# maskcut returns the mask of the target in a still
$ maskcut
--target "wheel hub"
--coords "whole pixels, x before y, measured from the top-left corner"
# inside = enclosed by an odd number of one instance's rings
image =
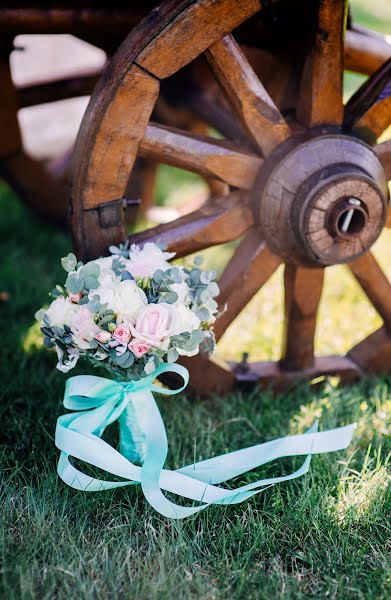
[[[256,210],[263,233],[271,249],[285,260],[310,266],[319,266],[348,262],[369,249],[378,237],[385,223],[388,195],[387,181],[381,163],[371,148],[359,140],[345,135],[319,133],[314,137],[295,137],[280,146],[263,164],[256,186],[255,202]]]

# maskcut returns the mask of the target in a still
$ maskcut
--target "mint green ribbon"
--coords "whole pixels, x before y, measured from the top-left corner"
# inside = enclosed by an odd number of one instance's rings
[[[76,376],[67,380],[63,406],[76,412],[59,417],[56,428],[55,443],[61,452],[58,465],[58,474],[63,481],[75,489],[86,491],[97,491],[131,485],[140,484],[146,498],[153,507],[164,516],[176,519],[185,518],[202,510],[212,504],[226,505],[240,503],[271,485],[296,478],[308,472],[312,455],[345,449],[350,443],[356,424],[346,426],[323,432],[317,432],[317,422],[304,434],[288,436],[218,456],[174,470],[164,469],[168,448],[166,430],[152,392],[168,395],[178,394],[186,387],[189,377],[188,371],[180,365],[163,364],[153,374],[139,381],[121,382],[93,376]],[[137,465],[100,438],[106,427],[121,417],[131,404],[143,443],[142,467]],[[278,458],[296,455],[307,455],[301,467],[289,475],[261,479],[253,483],[230,489],[216,486],[221,483]],[[88,476],[70,463],[71,456],[124,479],[124,481],[107,481]],[[154,384],[154,380],[162,373],[177,373],[183,378],[184,383],[179,389],[171,390]],[[202,504],[189,507],[176,504],[163,495],[164,490]],[[121,447],[135,449],[131,430],[123,427]]]

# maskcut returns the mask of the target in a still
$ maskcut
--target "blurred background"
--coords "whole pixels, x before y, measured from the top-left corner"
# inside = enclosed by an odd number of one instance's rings
[[[46,292],[60,275],[58,264],[60,256],[71,249],[70,239],[66,232],[44,224],[23,206],[13,192],[0,179],[0,206],[2,259],[6,259],[0,270],[0,290],[4,302],[20,302],[31,324],[34,311],[46,298]],[[378,327],[382,322],[348,270],[342,266],[327,268],[316,337],[316,354],[343,353]],[[98,73],[107,61],[103,51],[70,35],[21,35],[16,38],[11,60],[12,78],[20,89],[32,82],[45,82],[60,75],[65,78],[76,72],[82,75]],[[229,329],[218,346],[218,354],[225,358],[240,359],[242,351],[248,351],[252,360],[275,359],[279,357],[282,336],[283,306],[282,272],[281,267],[253,300]],[[21,127],[24,147],[29,155],[51,165],[52,170],[61,172],[64,157],[71,152],[80,122],[88,102],[88,95],[20,109],[18,116]],[[140,229],[157,221],[168,220],[182,214],[184,205],[189,210],[201,204],[208,196],[207,184],[199,176],[162,164],[158,169],[157,182],[154,192],[154,207],[146,215],[147,220],[137,225]],[[350,4],[354,22],[384,33],[391,45],[391,2],[387,0],[352,0]],[[391,278],[391,229],[384,231],[373,250],[382,268]],[[230,243],[203,252],[207,264],[221,271],[234,250],[235,244]],[[17,299],[18,289],[14,279],[20,276],[21,247],[30,251],[29,263],[25,262],[24,279],[31,278],[32,293],[27,300]],[[22,331],[24,347],[27,351],[40,346],[41,342],[37,326],[32,324]],[[346,101],[366,78],[346,71],[344,81],[344,94]],[[391,134],[391,128],[383,136],[382,140],[389,139]]]

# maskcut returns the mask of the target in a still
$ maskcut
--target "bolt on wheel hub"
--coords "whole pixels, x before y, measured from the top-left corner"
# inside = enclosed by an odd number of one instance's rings
[[[263,165],[256,186],[256,201],[260,224],[266,239],[272,250],[286,260],[300,264],[318,266],[349,262],[370,248],[379,235],[384,225],[388,200],[387,182],[381,163],[370,147],[357,139],[343,135],[329,134],[309,139],[293,138],[279,148]]]

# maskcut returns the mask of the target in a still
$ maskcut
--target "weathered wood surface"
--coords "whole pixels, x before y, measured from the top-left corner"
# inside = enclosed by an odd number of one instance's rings
[[[94,92],[78,139],[72,197],[73,229],[84,259],[102,254],[110,243],[122,241],[126,234],[121,216],[102,227],[102,205],[131,194],[128,179],[137,158],[157,164],[161,162],[198,173],[208,181],[215,196],[190,214],[130,237],[132,242],[156,241],[182,256],[244,236],[221,277],[220,308],[227,302],[227,310],[215,324],[216,338],[220,338],[232,322],[285,258],[285,320],[283,353],[280,363],[226,365],[202,356],[181,361],[191,370],[192,386],[201,392],[227,392],[238,382],[259,381],[263,385],[280,386],[324,374],[337,374],[347,381],[380,361],[370,340],[352,350],[352,357],[314,357],[314,338],[324,272],[323,268],[307,268],[309,254],[292,253],[291,235],[310,245],[314,254],[323,248],[324,237],[347,211],[339,204],[344,195],[363,197],[371,211],[365,224],[373,218],[370,192],[380,198],[379,219],[383,220],[385,180],[378,162],[369,149],[353,136],[346,136],[332,147],[330,140],[338,137],[336,126],[343,122],[342,79],[344,61],[353,68],[375,74],[350,102],[345,113],[345,128],[365,127],[375,137],[387,120],[388,103],[373,92],[387,69],[379,63],[389,49],[382,39],[354,29],[347,33],[346,53],[343,46],[347,5],[346,0],[319,0],[319,14],[312,24],[312,43],[304,30],[300,51],[290,57],[287,46],[275,57],[269,47],[242,49],[229,32],[261,8],[259,0],[183,0],[172,0],[154,11],[124,42]],[[389,328],[391,324],[390,286],[370,253],[350,263],[350,268]],[[286,240],[285,254],[277,255],[269,236],[263,241],[258,230],[263,226],[262,163],[280,145],[272,168],[283,172],[272,191],[270,227]],[[313,221],[298,210],[293,216],[292,198],[298,197],[302,182],[298,170],[305,179],[322,169],[326,178],[310,201],[325,202],[335,218],[321,224],[313,204],[306,206]],[[289,144],[281,145],[294,133],[325,124],[321,133],[329,132],[329,146],[321,139],[322,149],[300,142],[296,165],[282,159]],[[370,229],[365,227],[360,235],[347,236],[329,262],[348,259],[360,245]],[[338,170],[331,175],[330,166],[344,161],[348,155],[356,166],[343,181]],[[378,154],[389,177],[390,148],[387,143],[377,147]],[[207,126],[212,126],[232,141],[218,140],[205,134]],[[212,81],[207,65],[200,59],[187,66],[204,51],[216,78]],[[373,182],[356,175],[368,162]],[[156,169],[151,169],[150,184],[143,192],[149,202]],[[288,201],[286,210],[275,205],[282,196]],[[373,339],[386,349],[388,343],[379,334]],[[242,44],[248,33],[234,32]],[[149,122],[154,107],[153,120],[162,120],[165,125]],[[297,79],[303,63],[299,94]],[[311,10],[306,22],[310,21],[315,10]],[[309,42],[306,61],[303,55]],[[278,106],[284,107],[284,119]],[[241,190],[229,192],[230,186]],[[316,136],[313,129],[308,138]]]
[[[178,256],[184,256],[211,246],[228,242],[238,238],[246,232],[254,223],[254,219],[250,196],[245,193],[234,192],[221,198],[214,198],[199,209],[172,222],[163,224],[134,235],[130,239],[132,243],[140,244],[147,241],[163,244],[171,251],[175,251]]]
[[[206,178],[211,177],[217,178],[230,185],[245,189],[252,189],[257,174],[263,162],[261,158],[229,143],[206,136],[201,136],[172,128],[160,126],[151,123],[146,129],[140,144],[140,152],[141,156],[195,172]]]
[[[81,96],[90,95],[94,87],[97,83],[102,71],[96,71],[89,74],[79,75],[75,75],[69,78],[43,83],[30,84],[25,86],[16,86],[16,102],[19,109],[40,104]]]
[[[137,57],[137,64],[160,79],[168,77],[197,57],[211,45],[258,11],[261,7],[261,0],[241,0],[239,4],[236,0],[221,0],[217,2],[213,0],[200,0],[197,2],[183,3],[184,7],[188,5],[186,9],[180,12],[162,32],[154,39],[153,44],[148,44]]]
[[[298,120],[308,127],[326,123],[341,124],[343,117],[343,92],[342,85],[344,53],[344,34],[346,25],[347,9],[347,0],[328,0],[319,4],[318,24],[315,28],[315,37],[312,48],[307,57],[303,71],[300,92],[300,100],[298,108]]]
[[[107,108],[94,133],[94,143],[90,147],[90,153],[82,158],[86,171],[84,175],[82,203],[84,209],[91,209],[102,203],[124,197],[126,187],[130,173],[137,156],[139,144],[142,138],[159,91],[159,85],[157,80],[135,65],[132,65],[123,79],[117,87]],[[126,124],[131,120],[132,124],[131,129]]]
[[[347,30],[345,42],[345,69],[368,75],[372,75],[376,71],[391,57],[391,44],[386,41],[384,37],[380,36],[379,38],[371,36],[352,30]]]
[[[308,369],[314,365],[314,341],[317,315],[323,287],[324,269],[308,269],[287,263],[285,267],[284,277],[285,297],[285,308],[284,339],[281,366],[287,370],[295,370]]]
[[[347,356],[358,365],[363,372],[372,375],[386,374],[390,372],[391,356],[391,337],[386,327],[382,327],[373,333],[364,340],[352,348],[349,352]]]
[[[381,161],[383,165],[387,178],[391,180],[391,140],[386,141],[375,146],[374,150]]]
[[[290,129],[256,75],[242,51],[231,35],[227,36],[209,48],[207,54],[208,60],[218,79],[225,90],[232,106],[246,128],[249,134],[263,154],[267,156],[274,148],[290,136]]]
[[[218,299],[220,311],[224,311],[216,322],[214,328],[216,339],[219,340],[229,326],[281,264],[281,259],[271,252],[256,229],[252,229],[245,236],[229,262],[219,281],[220,293]]]
[[[301,381],[305,380],[310,381],[318,378],[322,376],[334,375],[339,376],[344,380],[352,381],[358,378],[362,373],[360,369],[357,365],[350,357],[336,356],[324,356],[315,358],[313,363],[310,367],[294,371],[284,370],[279,363],[271,361],[255,362],[251,363],[251,372],[255,381],[259,380],[259,385],[263,388],[271,388],[275,391],[282,392],[291,389]],[[236,377],[239,382],[246,382],[248,374],[243,374],[237,373]]]
[[[382,65],[355,93],[350,99],[345,108],[344,123],[345,128],[351,128],[358,134],[365,138],[368,142],[373,144],[376,140],[391,123],[391,96],[382,98],[382,92],[391,79],[391,57],[387,62]]]
[[[365,293],[374,307],[380,315],[383,320],[387,330],[391,332],[391,285],[371,252],[368,252],[347,265],[350,269]]]

